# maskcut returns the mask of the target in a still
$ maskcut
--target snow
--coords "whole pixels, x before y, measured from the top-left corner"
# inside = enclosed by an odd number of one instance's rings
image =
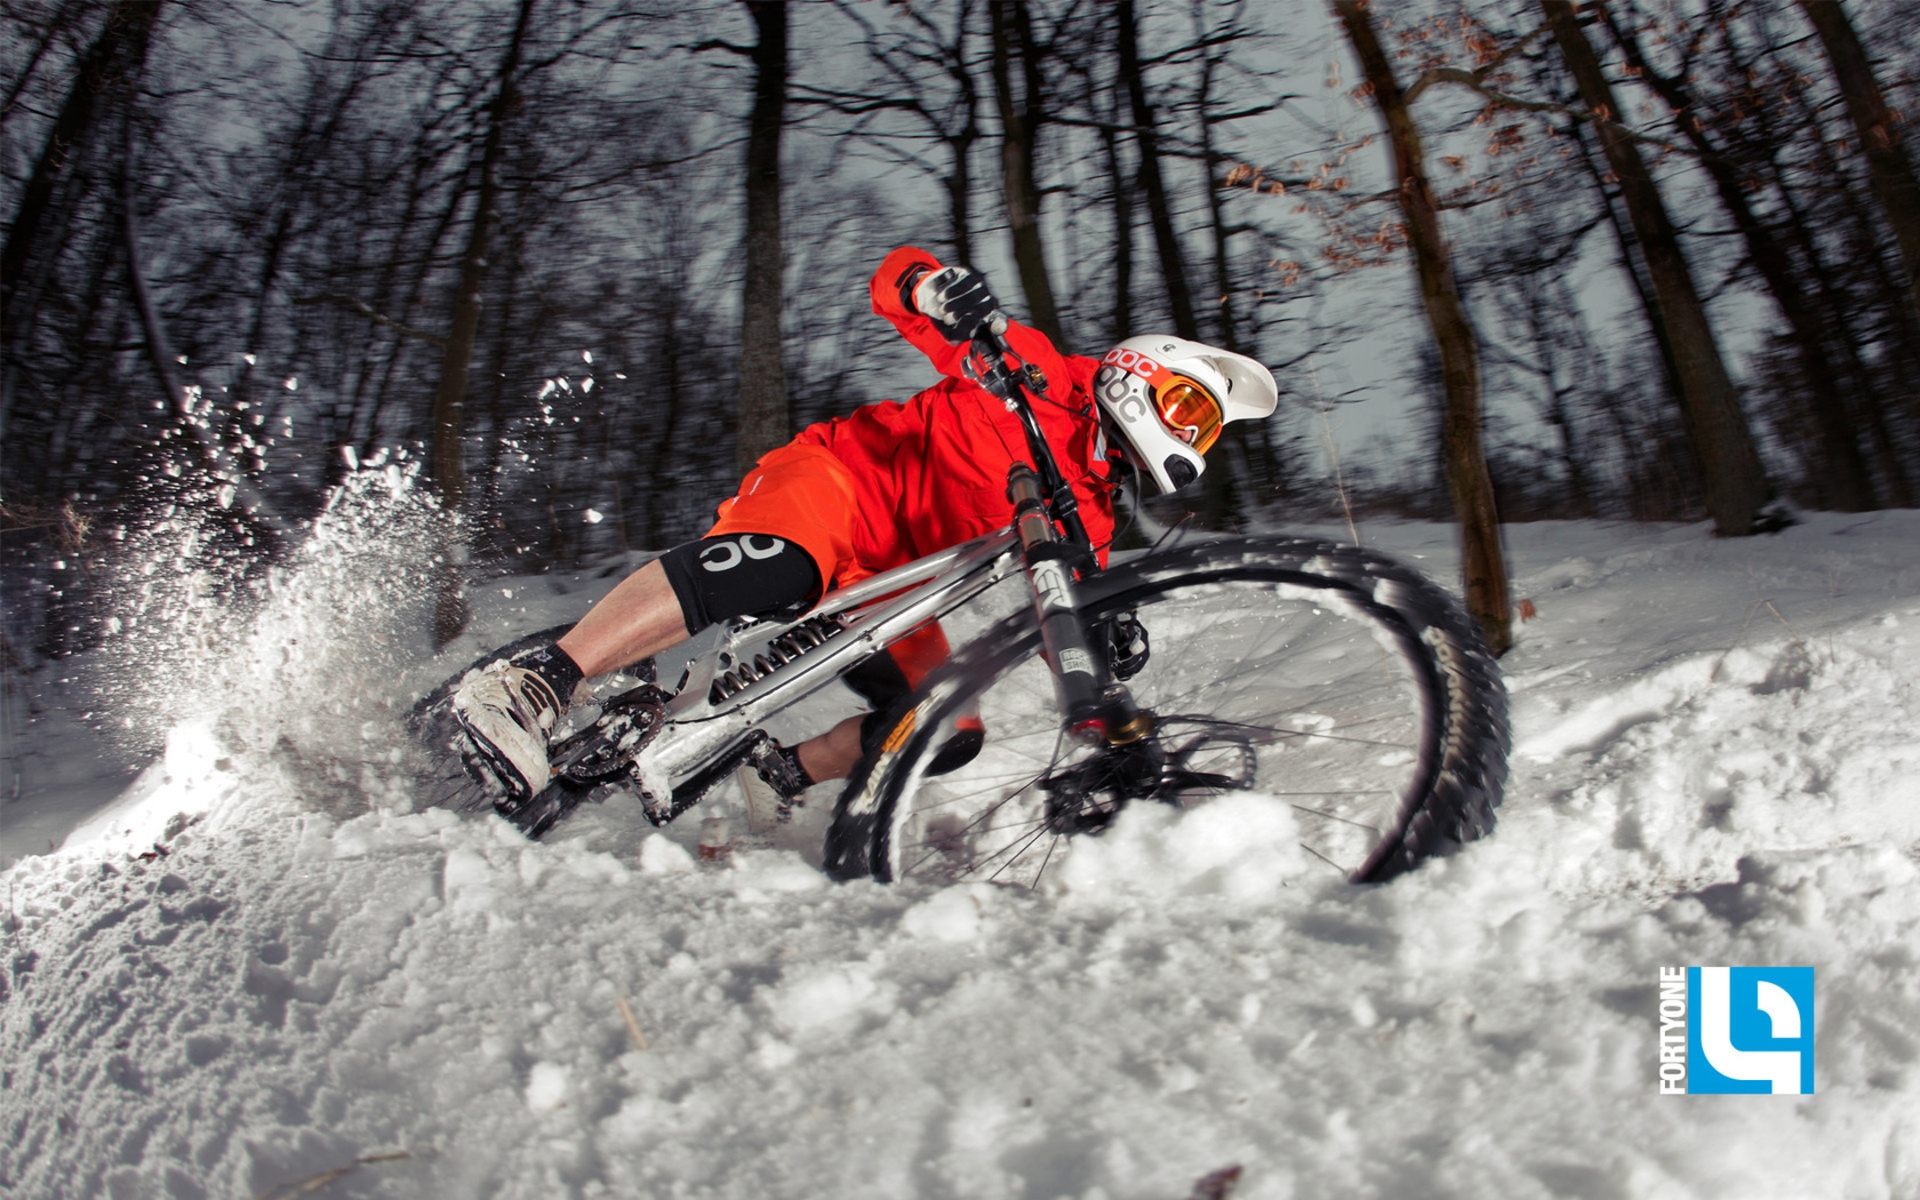
[[[1286,806],[1254,793],[1191,810],[1130,809],[1105,837],[1080,841],[1040,891],[829,884],[816,869],[820,798],[772,843],[739,842],[724,864],[697,861],[698,812],[657,833],[621,798],[583,812],[536,845],[497,821],[424,810],[387,743],[396,706],[488,645],[575,615],[609,579],[511,579],[481,596],[477,631],[435,663],[384,652],[405,605],[322,578],[354,554],[398,555],[345,537],[224,629],[232,644],[301,648],[197,673],[201,686],[150,701],[165,751],[108,807],[74,811],[47,852],[7,869],[0,1191],[23,1196],[255,1196],[350,1167],[322,1193],[341,1196],[1031,1197],[1178,1200],[1210,1171],[1244,1166],[1234,1197],[1914,1197],[1920,1189],[1920,512],[1813,516],[1777,536],[1718,542],[1701,527],[1550,523],[1507,530],[1517,591],[1539,610],[1504,663],[1514,693],[1516,768],[1496,836],[1383,888],[1352,889],[1292,846]],[[1816,1094],[1799,1098],[1656,1095],[1657,971],[1664,965],[1813,965],[1818,976]],[[1362,537],[1450,581],[1457,564],[1444,526],[1371,525]],[[49,753],[86,744],[60,724]],[[172,637],[146,617],[128,639]]]

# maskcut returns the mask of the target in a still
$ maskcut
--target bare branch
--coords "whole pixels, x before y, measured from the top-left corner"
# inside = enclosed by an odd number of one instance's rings
[[[1470,72],[1455,68],[1433,68],[1423,73],[1403,94],[1404,101],[1411,105],[1432,82],[1463,82],[1477,91],[1485,81],[1511,58],[1524,49],[1549,28],[1543,23],[1515,41],[1491,60]]]
[[[368,318],[376,324],[390,328],[404,336],[414,338],[444,349],[446,342],[444,338],[408,327],[376,311],[364,302],[354,298],[330,293],[294,299],[293,303],[299,306],[310,306],[333,304],[348,308]]]
[[[753,54],[753,48],[744,46],[718,39],[709,39],[683,47],[691,53],[699,53],[710,50],[723,50],[740,56],[749,57]]]
[[[1480,73],[1452,67],[1434,67],[1426,70],[1405,95],[1407,102],[1432,83],[1457,83],[1486,99],[1493,107],[1531,112],[1550,113],[1608,128],[1631,140],[1690,157],[1700,157],[1699,151],[1650,135],[1641,133],[1594,111],[1553,102],[1528,100],[1489,88],[1481,81]]]

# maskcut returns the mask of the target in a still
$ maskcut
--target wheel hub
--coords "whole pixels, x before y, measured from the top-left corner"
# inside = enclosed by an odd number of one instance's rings
[[[1103,829],[1129,800],[1153,795],[1160,787],[1167,758],[1156,737],[1147,737],[1117,745],[1108,744],[1087,758],[1041,779],[1038,786],[1046,795],[1046,824],[1052,832],[1063,834],[1091,833]]]
[[[1089,757],[1042,777],[1037,785],[1046,796],[1046,826],[1051,832],[1069,835],[1102,831],[1131,799],[1150,799],[1179,806],[1185,794],[1244,790],[1253,785],[1258,763],[1249,737],[1216,729],[1205,730],[1169,752],[1156,729],[1154,733],[1125,743],[1104,745]],[[1159,724],[1152,714],[1142,713],[1142,718],[1152,729]]]

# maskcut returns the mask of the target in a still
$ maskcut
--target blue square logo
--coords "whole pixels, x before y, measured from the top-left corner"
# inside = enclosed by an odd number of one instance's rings
[[[1812,1094],[1814,1090],[1814,969],[1810,967],[1688,967],[1687,972],[1687,1055],[1686,1092],[1690,1094]]]

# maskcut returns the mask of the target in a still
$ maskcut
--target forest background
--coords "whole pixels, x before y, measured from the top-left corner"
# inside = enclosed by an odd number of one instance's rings
[[[1886,0],[1507,0],[1307,3],[1240,0],[802,0],[793,4],[556,0],[22,0],[0,17],[0,215],[5,215],[0,491],[6,665],[21,669],[96,644],[120,628],[111,587],[158,515],[200,514],[174,553],[234,590],[271,568],[348,478],[378,471],[434,497],[443,512],[436,634],[458,631],[463,583],[668,546],[699,533],[752,459],[808,423],[924,387],[933,374],[868,307],[866,279],[887,249],[909,242],[984,270],[1012,311],[1084,354],[1138,331],[1167,330],[1259,356],[1276,370],[1283,404],[1270,423],[1233,427],[1200,484],[1150,508],[1215,529],[1364,512],[1463,520],[1470,604],[1498,643],[1508,617],[1496,523],[1555,517],[1712,520],[1723,536],[1764,531],[1788,504],[1855,511],[1913,504],[1920,477],[1920,199],[1908,123],[1920,82],[1920,9]]]

